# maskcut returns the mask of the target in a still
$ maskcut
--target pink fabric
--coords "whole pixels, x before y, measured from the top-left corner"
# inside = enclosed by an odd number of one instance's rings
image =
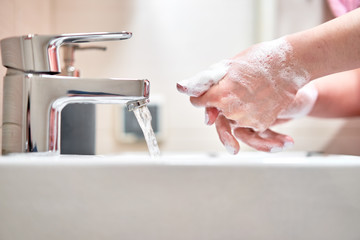
[[[333,13],[336,17],[340,16],[357,8],[360,6],[360,0],[328,0],[329,5]]]

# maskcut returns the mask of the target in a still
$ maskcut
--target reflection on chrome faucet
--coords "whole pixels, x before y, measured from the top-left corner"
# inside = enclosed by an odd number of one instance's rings
[[[73,103],[96,104],[127,104],[129,110],[147,104],[149,96],[149,81],[145,79],[96,79],[61,76],[55,76],[61,71],[58,51],[61,44],[127,39],[131,37],[131,33],[125,32],[113,33],[68,34],[55,36],[30,35],[8,38],[1,41],[3,66],[7,67],[7,73],[4,80],[3,121],[2,129],[3,133],[2,150],[3,154],[15,152],[60,152],[60,132],[61,110],[68,104]]]

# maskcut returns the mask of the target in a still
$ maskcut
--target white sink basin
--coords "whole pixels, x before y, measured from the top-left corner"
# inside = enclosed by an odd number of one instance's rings
[[[105,157],[25,155],[0,157],[0,240],[108,240],[116,239],[163,240],[192,239],[196,240],[269,239],[279,240],[360,239],[360,157],[344,156],[320,156],[306,157],[305,153],[270,154],[256,153],[242,153],[235,157],[227,155],[210,156],[205,154],[179,155],[165,155],[159,160],[150,160],[147,155],[126,155]]]

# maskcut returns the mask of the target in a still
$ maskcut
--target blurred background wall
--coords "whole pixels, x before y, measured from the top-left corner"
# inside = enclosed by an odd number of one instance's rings
[[[132,39],[119,42],[98,43],[107,47],[107,52],[83,51],[76,53],[76,67],[80,69],[82,77],[148,78],[151,83],[151,99],[159,99],[163,113],[161,121],[164,132],[160,145],[161,151],[225,151],[218,139],[215,128],[204,125],[204,111],[191,106],[187,97],[176,92],[176,82],[193,75],[219,60],[231,57],[254,43],[275,38],[315,26],[331,18],[326,2],[322,0],[148,0],[11,0],[0,0],[0,38],[30,33],[51,34],[109,31],[130,31],[134,34]],[[321,119],[305,118],[279,126],[276,130],[291,135],[295,140],[295,147],[291,150],[318,151],[332,153],[360,154],[360,119]],[[125,151],[147,151],[146,144],[142,141],[135,143],[126,143],[117,137],[117,129],[122,120],[117,114],[119,107],[111,105],[97,106],[97,154],[114,154]],[[243,143],[242,151],[252,150]],[[0,67],[1,76],[5,75],[5,67]]]

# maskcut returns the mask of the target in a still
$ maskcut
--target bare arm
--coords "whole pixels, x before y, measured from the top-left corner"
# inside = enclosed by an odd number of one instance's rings
[[[330,118],[333,117],[347,117],[360,116],[360,69],[355,69],[357,70],[348,71],[330,75],[313,81],[318,92],[317,100],[309,116]]]
[[[360,8],[339,17],[314,28],[287,36],[287,39],[293,47],[294,51],[294,58],[298,60],[308,71],[311,75],[311,79],[315,79],[320,77],[339,72],[355,69],[360,67]]]

